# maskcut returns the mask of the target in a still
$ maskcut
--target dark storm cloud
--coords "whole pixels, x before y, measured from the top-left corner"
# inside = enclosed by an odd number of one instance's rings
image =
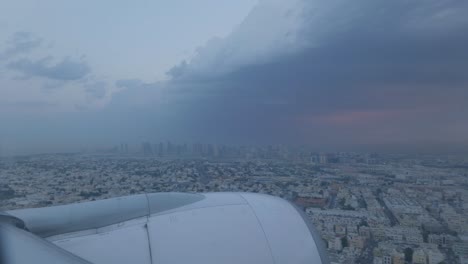
[[[51,57],[47,57],[36,61],[29,59],[20,59],[9,63],[7,66],[10,70],[16,71],[24,75],[25,78],[32,77],[40,77],[55,80],[69,81],[81,79],[90,73],[90,68],[86,62],[81,60],[77,61],[70,58],[65,58],[60,61],[54,64]]]
[[[35,36],[29,32],[17,32],[6,42],[6,49],[2,52],[0,52],[0,59],[5,60],[9,59],[15,56],[29,52],[39,47],[42,43],[42,39]]]
[[[157,113],[158,119],[167,120],[163,127],[168,130],[187,131],[186,137],[203,137],[207,140],[223,140],[259,142],[351,142],[362,143],[443,139],[468,141],[468,104],[468,35],[467,2],[456,0],[439,1],[434,0],[394,1],[378,0],[338,1],[301,1],[300,24],[284,36],[297,35],[292,43],[282,44],[280,40],[265,46],[272,51],[258,61],[247,52],[255,47],[255,42],[246,41],[247,37],[254,39],[261,36],[245,36],[236,32],[250,32],[245,27],[252,26],[264,0],[231,36],[204,47],[192,61],[179,64],[168,72],[173,79],[165,85],[162,97],[167,106],[166,111]],[[264,31],[275,30],[267,25],[257,23]],[[137,89],[129,93],[139,93]]]
[[[185,74],[188,67],[187,63],[185,60],[180,63],[180,64],[173,67],[166,73],[171,77],[175,79],[180,77],[184,75]]]

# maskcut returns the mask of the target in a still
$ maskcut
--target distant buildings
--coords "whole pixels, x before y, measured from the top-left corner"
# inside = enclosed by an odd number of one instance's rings
[[[142,147],[143,153],[145,156],[151,156],[153,155],[153,151],[152,148],[151,143],[147,142],[143,142],[145,143],[142,143]]]
[[[128,154],[129,150],[128,148],[128,144],[121,143],[120,146],[120,153],[127,154]]]

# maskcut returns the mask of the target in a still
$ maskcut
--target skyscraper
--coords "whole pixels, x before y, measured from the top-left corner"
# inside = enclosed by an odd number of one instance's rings
[[[143,154],[146,156],[151,156],[153,155],[152,146],[151,148],[151,143],[147,142],[143,142],[145,143],[142,143]]]

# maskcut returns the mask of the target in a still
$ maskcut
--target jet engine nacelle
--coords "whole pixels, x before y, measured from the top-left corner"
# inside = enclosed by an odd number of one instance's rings
[[[12,216],[25,225],[25,229],[6,223],[0,224],[0,251],[6,263],[92,263],[150,263],[173,264],[199,263],[254,264],[298,264],[329,263],[320,237],[301,211],[285,200],[268,195],[245,193],[216,193],[196,194],[174,193],[153,193],[59,206],[8,211],[10,223]]]

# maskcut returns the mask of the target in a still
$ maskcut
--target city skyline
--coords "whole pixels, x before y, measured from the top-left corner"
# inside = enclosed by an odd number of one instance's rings
[[[160,141],[156,140],[151,140],[137,141],[133,140],[108,143],[67,145],[51,150],[45,150],[41,148],[35,149],[33,147],[23,146],[10,152],[0,141],[0,157],[7,157],[56,154],[101,153],[126,153],[130,155],[138,155],[144,152],[145,144],[150,145],[147,147],[153,154],[158,152],[162,143],[166,153],[169,143],[176,148],[184,148],[186,152],[191,152],[197,144],[202,148],[213,147],[217,148],[246,149],[266,149],[271,148],[297,151],[300,150],[306,153],[371,153],[384,154],[407,155],[416,155],[451,156],[468,157],[468,145],[443,142],[426,142],[422,141],[418,142],[399,142],[391,144],[363,144],[333,145],[308,144],[296,143],[289,144],[271,143],[243,143],[239,144],[233,143],[218,143],[211,141],[194,141],[186,140],[178,141],[164,140]],[[121,150],[125,147],[125,151]]]

